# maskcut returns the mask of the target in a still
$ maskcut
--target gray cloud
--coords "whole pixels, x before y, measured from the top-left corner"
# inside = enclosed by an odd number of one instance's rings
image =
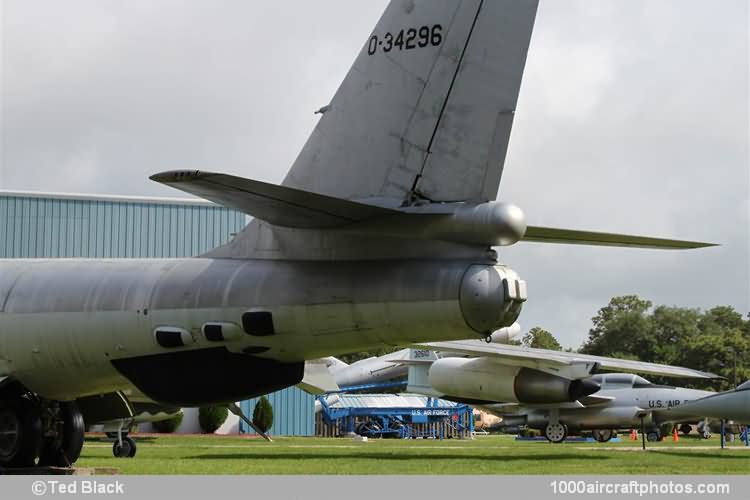
[[[592,315],[614,295],[635,292],[656,302],[705,308],[726,303],[750,312],[750,179],[748,170],[748,6],[744,0],[713,2],[675,0],[541,1],[499,198],[522,205],[531,223],[716,241],[723,247],[690,252],[667,252],[525,244],[501,250],[501,257],[529,280],[531,298],[522,317],[523,326],[541,325],[553,331],[566,346],[577,346],[585,337]],[[0,188],[174,196],[178,193],[146,180],[150,173],[173,168],[198,168],[222,171],[279,183],[317,120],[312,111],[327,103],[387,2],[248,2],[70,0],[66,2],[7,0],[2,1],[2,154]]]

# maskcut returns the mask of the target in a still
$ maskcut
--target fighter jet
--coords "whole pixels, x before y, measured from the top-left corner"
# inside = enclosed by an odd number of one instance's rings
[[[687,416],[698,416],[724,420],[734,420],[743,424],[750,424],[750,379],[731,390],[719,393],[711,393],[700,399],[695,399],[680,405],[674,405],[658,410],[659,418],[667,420],[676,419]]]
[[[676,393],[674,387],[655,386],[641,377],[631,374],[596,374],[600,370],[624,371],[673,377],[711,379],[720,377],[714,374],[676,366],[508,345],[483,345],[467,341],[426,343],[416,345],[409,360],[399,362],[410,365],[407,391],[475,405],[503,417],[507,426],[526,425],[542,429],[548,440],[555,443],[564,441],[570,428],[601,429],[632,427],[644,416],[649,424],[657,422],[654,411],[713,394],[707,391],[680,389]],[[618,392],[616,398],[608,391],[627,388],[637,392]],[[613,420],[621,422],[622,426],[608,427],[604,424]],[[466,357],[446,357],[444,353],[450,353]],[[668,421],[665,416],[660,422]]]
[[[496,199],[537,7],[537,0],[393,0],[386,9],[330,103],[320,109],[320,120],[281,185],[204,171],[180,170],[155,174],[151,179],[255,217],[231,242],[195,258],[146,260],[0,260],[0,445],[0,466],[24,466],[36,463],[75,462],[82,442],[83,417],[75,401],[94,396],[114,419],[127,412],[119,392],[132,384],[152,400],[168,405],[187,406],[238,401],[297,384],[304,376],[304,360],[390,345],[485,336],[516,321],[527,298],[527,285],[513,269],[499,262],[492,247],[524,241],[681,249],[707,246],[702,243],[530,226],[519,207]]]
[[[503,418],[498,427],[526,426],[543,431],[548,440],[555,443],[564,441],[569,431],[592,430],[593,437],[600,442],[608,442],[619,429],[629,429],[646,427],[648,441],[658,441],[661,437],[660,427],[666,423],[688,424],[696,423],[706,416],[700,412],[682,411],[683,407],[688,408],[697,402],[716,395],[714,392],[687,388],[654,384],[637,375],[624,373],[611,373],[592,376],[589,380],[600,385],[601,389],[592,395],[581,398],[570,404],[553,407],[538,407],[523,405],[486,405],[481,408]],[[550,425],[552,415],[556,411],[559,427]]]

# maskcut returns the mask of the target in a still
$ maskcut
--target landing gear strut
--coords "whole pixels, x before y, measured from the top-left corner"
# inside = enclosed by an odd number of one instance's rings
[[[134,439],[129,437],[129,433],[131,421],[127,419],[116,421],[117,431],[105,430],[105,435],[110,439],[114,440],[112,451],[114,458],[133,458],[136,454],[137,447]]]

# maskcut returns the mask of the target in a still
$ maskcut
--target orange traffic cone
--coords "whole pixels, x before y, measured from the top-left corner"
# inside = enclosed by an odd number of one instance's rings
[[[673,442],[678,442],[679,440],[678,432],[677,427],[674,427],[673,430],[672,439],[673,437]]]
[[[635,429],[631,429],[630,438],[631,440],[635,441],[639,440],[638,439],[637,433]]]

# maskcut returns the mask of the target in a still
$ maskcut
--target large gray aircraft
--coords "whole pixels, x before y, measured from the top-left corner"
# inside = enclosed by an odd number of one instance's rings
[[[281,185],[202,171],[173,171],[154,175],[152,179],[255,217],[230,243],[195,258],[146,260],[0,260],[0,466],[22,465],[75,462],[82,442],[83,418],[79,407],[94,408],[117,419],[127,410],[120,391],[133,385],[153,401],[177,407],[236,401],[267,393],[301,382],[305,360],[381,346],[488,335],[515,322],[527,297],[526,283],[509,267],[500,263],[491,247],[525,241],[681,249],[708,246],[702,243],[529,226],[519,207],[496,200],[538,0],[394,0],[386,9],[330,103],[319,110],[322,117]]]

